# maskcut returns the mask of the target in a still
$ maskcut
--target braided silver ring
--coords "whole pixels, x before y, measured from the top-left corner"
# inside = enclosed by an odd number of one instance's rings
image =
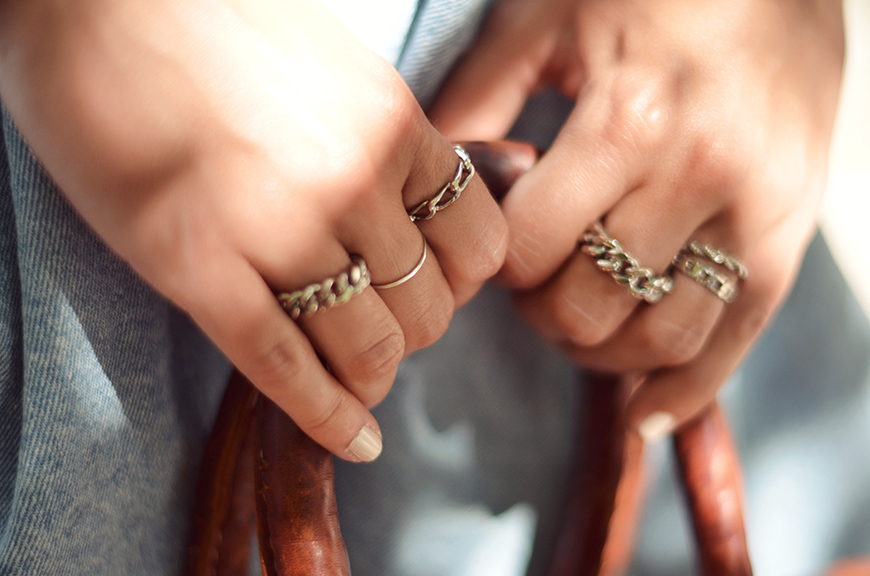
[[[721,265],[737,275],[739,279],[745,281],[748,277],[749,272],[745,265],[740,260],[709,244],[704,244],[698,241],[692,240],[683,248],[683,252],[689,251],[698,256],[706,259],[713,263]]]
[[[289,293],[279,293],[277,297],[282,307],[292,319],[297,320],[300,316],[307,317],[321,310],[326,311],[333,307],[347,302],[354,296],[360,294],[371,282],[370,272],[363,258],[357,255],[351,255],[351,264],[348,269],[337,276],[328,278],[318,283],[310,284],[302,289]]]
[[[442,187],[433,197],[422,202],[408,211],[408,215],[413,223],[422,220],[428,220],[434,217],[436,213],[446,208],[459,199],[461,194],[475,175],[475,169],[465,149],[461,146],[456,145],[452,148],[461,160],[453,179]]]
[[[748,278],[748,270],[740,260],[708,244],[703,244],[697,241],[691,241],[678,253],[674,256],[673,263],[675,268],[705,287],[726,303],[732,303],[738,295],[738,282]],[[738,276],[736,281],[709,264],[721,265]]]
[[[581,251],[594,257],[597,265],[601,270],[610,274],[616,282],[627,287],[633,296],[652,304],[659,302],[664,295],[670,293],[673,289],[673,279],[667,275],[659,276],[650,268],[641,266],[638,261],[622,247],[619,241],[609,236],[600,222],[595,222],[584,234],[581,247]]]
[[[732,303],[736,298],[738,291],[736,283],[722,273],[686,252],[679,252],[674,259],[674,264],[677,269],[711,291],[722,300],[727,303]]]
[[[422,255],[417,263],[412,270],[400,278],[392,282],[383,284],[372,284],[372,287],[379,290],[393,288],[405,283],[411,279],[422,269],[428,254],[428,245],[424,238]]]

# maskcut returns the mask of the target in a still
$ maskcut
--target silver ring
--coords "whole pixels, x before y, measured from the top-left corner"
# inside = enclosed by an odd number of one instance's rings
[[[424,237],[423,250],[422,255],[417,263],[411,271],[397,280],[386,284],[372,284],[372,287],[379,290],[392,288],[403,284],[411,279],[419,272],[426,260],[428,251],[428,246]]]
[[[335,277],[326,278],[322,282],[310,284],[303,289],[288,293],[279,293],[277,297],[281,305],[290,317],[296,321],[300,316],[308,317],[321,310],[326,311],[333,307],[347,302],[354,296],[360,294],[371,282],[370,272],[363,258],[357,255],[351,255],[352,263],[348,269]]]
[[[683,249],[684,252],[689,251],[716,264],[723,265],[730,271],[736,274],[740,280],[746,281],[749,274],[748,270],[740,260],[709,244],[704,244],[698,241],[692,240]]]
[[[581,251],[594,257],[599,268],[612,276],[617,283],[627,286],[632,295],[651,304],[659,302],[664,295],[670,293],[673,289],[673,279],[667,275],[659,276],[650,268],[640,266],[639,262],[624,249],[618,241],[607,234],[600,222],[596,222],[585,232],[582,243]]]
[[[726,303],[731,303],[736,299],[738,292],[737,283],[727,276],[693,256],[689,252],[684,250],[676,255],[673,262],[676,269],[685,274],[709,290]]]
[[[459,199],[460,195],[465,189],[475,174],[475,169],[465,149],[457,144],[452,148],[461,160],[453,179],[445,185],[431,198],[422,202],[407,212],[412,222],[431,219],[438,212],[446,208]]]

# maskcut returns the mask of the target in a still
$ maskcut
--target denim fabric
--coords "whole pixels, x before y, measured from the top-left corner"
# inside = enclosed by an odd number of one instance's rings
[[[494,0],[422,0],[410,29],[407,41],[398,61],[397,67],[405,80],[412,89],[424,108],[429,108],[446,74],[459,57],[470,47],[489,5],[493,4]]]
[[[505,293],[489,287],[455,316],[448,333],[436,344],[413,355],[402,364],[392,393],[374,412],[384,432],[385,452],[372,465],[360,466],[338,461],[336,469],[336,485],[340,515],[355,575],[367,576],[512,576],[524,574],[536,533],[535,566],[550,555],[564,498],[573,447],[578,381],[571,365],[537,339],[511,311]]]
[[[4,110],[0,194],[2,286],[0,290],[0,411],[0,575],[40,574],[145,575],[172,573],[184,550],[192,487],[202,447],[228,374],[228,364],[186,318],[153,292],[84,225],[44,173]]]

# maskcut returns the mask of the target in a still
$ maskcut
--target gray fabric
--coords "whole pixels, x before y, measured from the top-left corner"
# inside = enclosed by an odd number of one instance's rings
[[[0,157],[0,278],[0,411],[0,574],[158,574],[171,572],[182,558],[193,486],[202,447],[228,374],[228,364],[187,319],[154,293],[89,231],[48,178],[3,110],[3,153]]]

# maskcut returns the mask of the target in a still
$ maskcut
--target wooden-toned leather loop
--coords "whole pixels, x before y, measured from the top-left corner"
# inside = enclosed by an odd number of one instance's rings
[[[263,576],[349,576],[350,570],[347,555],[339,526],[334,487],[334,468],[331,454],[304,434],[287,415],[268,399],[261,397],[258,409],[258,428],[255,446],[255,461],[257,528]]]
[[[240,373],[235,371],[229,382],[204,452],[198,481],[186,559],[186,575],[191,576],[237,576],[247,574],[252,530],[254,523],[252,458],[253,454],[251,427],[259,394]]]
[[[744,525],[741,489],[741,474],[737,454],[726,422],[718,405],[714,403],[699,416],[677,431],[673,437],[682,483],[691,515],[701,572],[705,576],[751,576],[752,570],[748,552]]]

